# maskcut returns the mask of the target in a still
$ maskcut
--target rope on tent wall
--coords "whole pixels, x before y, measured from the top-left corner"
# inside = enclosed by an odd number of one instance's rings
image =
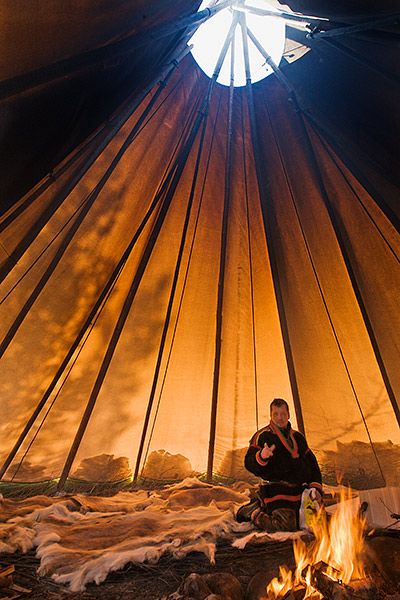
[[[163,224],[191,150],[205,114],[199,111],[193,127],[187,138],[171,171],[171,175],[168,179],[168,185],[164,186],[163,193],[164,200],[151,233],[124,303],[101,365],[80,424],[71,447],[60,478],[58,486],[59,490],[63,489],[82,439],[85,432],[110,364],[134,299]]]
[[[251,35],[250,34],[246,25],[245,15],[243,14],[240,21],[242,29],[243,43],[245,58],[246,78],[246,88],[248,100],[249,114],[252,141],[259,195],[267,246],[271,268],[273,282],[279,317],[292,394],[295,408],[297,423],[299,430],[304,434],[304,424],[294,363],[286,315],[280,283],[279,274],[273,241],[272,217],[273,213],[268,197],[268,180],[261,157],[260,145],[256,121],[252,86],[251,81],[248,53],[247,35]],[[271,207],[271,218],[267,212]]]
[[[142,476],[147,459],[157,419],[168,372],[175,340],[185,292],[193,253],[202,205],[212,152],[215,138],[216,126],[219,116],[222,96],[220,94],[219,98],[216,116],[212,132],[210,146],[206,163],[205,170],[201,187],[200,195],[190,248],[180,297],[172,336],[163,377],[161,384],[154,416],[143,460],[142,468],[140,476]]]
[[[7,249],[1,241],[0,242],[0,246],[3,252],[9,257],[10,255],[9,251]]]
[[[374,218],[372,214],[365,204],[343,169],[337,160],[332,151],[325,141],[320,135],[318,131],[315,131],[317,137],[332,161],[342,176],[348,187],[358,201],[363,210],[367,215],[369,219],[376,229],[379,235],[397,262],[400,263],[400,258],[397,253],[395,248],[391,244],[389,240],[385,236],[383,232]]]
[[[385,478],[371,437],[366,419],[362,409],[361,404],[356,391],[344,353],[339,340],[322,286],[302,222],[295,198],[289,175],[286,168],[278,138],[277,138],[272,120],[269,113],[267,104],[266,108],[269,122],[279,156],[281,165],[283,171],[297,219],[307,254],[317,286],[325,311],[341,359],[354,397],[362,419],[372,449],[380,472],[383,480],[385,483]]]
[[[247,232],[249,263],[250,284],[251,304],[252,336],[253,348],[254,378],[255,400],[255,415],[256,429],[258,432],[259,426],[259,414],[258,391],[257,359],[256,340],[255,316],[254,293],[253,262],[252,257],[251,233],[250,222],[249,195],[248,189],[247,170],[247,165],[245,149],[244,130],[245,132],[244,122],[243,99],[243,95],[241,95],[241,112],[242,142],[242,151],[243,169],[245,190],[246,208]]]
[[[189,49],[178,46],[177,54],[158,77],[135,99],[131,101],[122,113],[115,116],[105,127],[105,131],[101,130],[100,133],[105,134],[102,140],[98,140],[93,151],[73,176],[56,195],[51,204],[30,228],[16,248],[0,268],[0,282],[4,279],[26,251],[32,242],[89,169],[107,145],[111,141],[155,85],[159,82],[159,88],[149,102],[153,102],[154,96],[158,96],[178,65]],[[29,206],[61,175],[80,157],[80,151],[87,150],[85,146],[80,150],[54,173],[31,194],[11,213],[0,224],[0,233]]]
[[[208,114],[208,109],[206,109],[204,118],[193,176],[184,223],[182,231],[180,246],[178,252],[170,294],[164,322],[152,384],[141,435],[134,472],[133,481],[137,480],[150,418],[159,377],[160,370],[168,331],[179,277],[183,254],[185,248],[188,228],[191,215],[194,197],[198,176],[204,143]]]
[[[17,441],[0,470],[0,479],[4,475],[41,411],[47,402],[68,364],[73,356],[91,323],[109,292],[116,282],[134,247],[149,220],[159,203],[162,197],[162,193],[168,181],[167,175],[170,170],[171,163],[184,134],[186,128],[190,122],[195,112],[195,106],[183,130],[167,166],[167,169],[162,178],[154,199],[142,221],[113,271],[110,276],[97,300],[91,310],[69,350],[63,360],[45,393],[27,422]]]

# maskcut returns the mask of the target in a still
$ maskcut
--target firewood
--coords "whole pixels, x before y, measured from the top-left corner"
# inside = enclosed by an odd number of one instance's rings
[[[5,577],[11,574],[15,571],[14,565],[8,565],[6,566],[0,567],[0,577]]]
[[[10,589],[21,594],[28,594],[32,592],[32,589],[26,588],[21,586],[14,583],[11,584]]]
[[[327,599],[332,600],[374,600],[377,596],[377,589],[373,584],[366,580],[360,581],[360,580],[345,584],[339,579],[336,580],[327,574],[328,565],[322,561],[312,567],[311,572],[311,585],[317,590]]]
[[[5,565],[7,566],[0,567],[0,587],[3,588],[9,588],[9,587],[12,583],[12,574],[15,570],[14,566],[12,565]]]

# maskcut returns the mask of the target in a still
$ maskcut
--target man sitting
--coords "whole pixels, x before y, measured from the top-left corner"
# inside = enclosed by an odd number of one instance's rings
[[[239,508],[236,518],[239,522],[252,521],[257,528],[267,532],[284,531],[292,531],[299,528],[299,511],[303,489],[312,488],[312,496],[320,505],[322,500],[322,492],[321,473],[316,457],[308,446],[306,440],[302,434],[292,428],[289,419],[289,407],[286,401],[280,398],[276,398],[271,402],[270,409],[271,421],[268,425],[255,433],[250,441],[250,445],[245,458],[245,466],[247,470],[261,478],[258,495],[247,504]]]

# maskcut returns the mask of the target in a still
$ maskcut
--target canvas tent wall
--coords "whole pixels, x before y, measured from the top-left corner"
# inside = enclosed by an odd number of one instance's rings
[[[187,20],[192,18],[197,4],[183,1],[166,13],[160,1],[129,9],[124,2],[109,23],[106,1],[102,10],[87,3],[78,6],[99,15],[88,32],[77,27],[77,15],[67,17],[68,28],[55,44],[47,16],[36,21],[48,34],[38,46],[29,37],[13,70],[3,72],[4,117],[12,147],[21,152],[6,179],[7,205],[33,180],[37,184],[5,211],[1,224],[2,279],[1,298],[1,452],[4,480],[32,482],[60,478],[113,481],[136,475],[158,478],[178,478],[194,472],[234,478],[243,477],[242,457],[250,435],[269,418],[267,402],[274,396],[288,397],[295,423],[305,431],[322,464],[325,480],[333,484],[340,473],[356,487],[398,484],[400,456],[398,351],[400,326],[398,310],[400,283],[398,173],[398,63],[388,60],[398,46],[398,29],[392,22],[330,44],[301,38],[312,50],[283,70],[286,84],[274,75],[248,89],[235,89],[229,112],[229,89],[216,85],[207,104],[209,81],[184,51]],[[49,114],[42,138],[50,145],[22,178],[27,159],[37,155],[39,145],[20,133],[27,121]],[[62,113],[72,98],[77,126],[69,138],[50,107],[55,93]],[[341,12],[335,27],[360,18]],[[108,92],[94,111],[94,97],[100,88]],[[71,55],[71,31],[76,37],[76,50],[87,54]],[[83,88],[90,110],[78,108]],[[166,86],[150,85],[159,78],[168,79]],[[50,167],[50,176],[37,180]],[[56,158],[48,150],[57,147]]]

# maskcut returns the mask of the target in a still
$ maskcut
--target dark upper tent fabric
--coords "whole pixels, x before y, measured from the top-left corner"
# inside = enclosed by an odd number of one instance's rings
[[[268,421],[268,401],[277,396],[289,399],[293,424],[303,430],[320,461],[327,484],[342,478],[358,488],[399,484],[400,449],[399,302],[400,293],[399,184],[399,34],[395,20],[340,37],[305,36],[304,31],[287,26],[288,47],[310,48],[295,62],[283,61],[281,73],[234,92],[216,83],[207,103],[210,83],[184,47],[198,3],[185,0],[166,6],[166,2],[88,2],[43,4],[43,12],[18,11],[5,2],[1,16],[5,33],[1,55],[3,217],[0,223],[0,329],[1,457],[3,480],[28,482],[67,477],[114,482],[132,475],[173,480],[195,472],[231,478],[244,477],[243,453],[253,432]],[[392,3],[323,3],[291,2],[292,10],[332,18],[330,29],[393,15],[397,7]]]

